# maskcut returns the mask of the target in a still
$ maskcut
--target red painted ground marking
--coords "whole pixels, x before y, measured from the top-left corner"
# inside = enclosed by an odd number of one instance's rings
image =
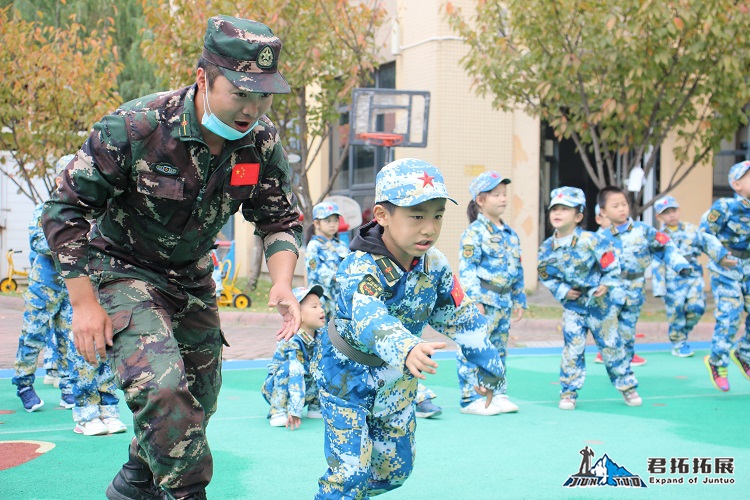
[[[667,404],[661,403],[653,403],[652,406],[664,407],[668,405]]]
[[[13,410],[0,410],[0,414],[12,414],[16,412]]]
[[[55,447],[55,443],[40,441],[0,441],[0,471],[19,466],[42,455]]]
[[[645,338],[646,335],[642,333],[636,333],[635,337],[638,338]]]

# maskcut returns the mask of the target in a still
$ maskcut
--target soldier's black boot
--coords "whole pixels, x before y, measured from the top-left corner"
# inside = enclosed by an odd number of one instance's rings
[[[152,471],[142,462],[131,459],[122,466],[122,468],[114,478],[106,490],[106,497],[110,500],[162,500],[164,497],[164,492],[154,484]]]

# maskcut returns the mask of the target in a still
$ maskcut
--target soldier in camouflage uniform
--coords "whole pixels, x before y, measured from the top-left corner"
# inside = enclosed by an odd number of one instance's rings
[[[127,103],[95,125],[86,142],[63,174],[63,183],[45,207],[43,227],[71,296],[76,345],[90,364],[107,356],[134,417],[135,437],[130,446],[129,459],[107,489],[108,499],[161,497],[163,488],[171,498],[205,498],[205,488],[213,474],[213,463],[205,432],[210,417],[215,411],[221,380],[222,336],[212,274],[210,251],[218,232],[239,209],[262,239],[272,282],[268,305],[277,307],[284,321],[277,338],[289,338],[299,329],[300,311],[290,285],[301,240],[299,213],[291,191],[288,164],[276,130],[266,115],[275,93],[289,92],[289,87],[277,69],[282,42],[262,23],[220,15],[209,19],[195,84],[178,90],[151,95]],[[86,236],[91,218],[96,218],[97,231],[90,242]]]
[[[609,186],[599,191],[598,198],[601,214],[612,223],[608,228],[602,227],[597,232],[610,240],[620,263],[622,280],[626,291],[626,301],[618,317],[620,333],[633,367],[645,364],[646,360],[635,353],[635,329],[645,298],[645,272],[655,256],[677,273],[687,277],[694,271],[667,235],[642,222],[634,221],[630,218],[629,205],[624,192],[619,187]],[[595,361],[602,363],[600,352]]]
[[[750,199],[750,161],[743,161],[731,167],[728,177],[730,184],[736,193],[733,198],[721,198],[714,203],[708,212],[703,215],[700,226],[703,231],[715,235],[723,246],[728,250],[736,265],[725,267],[712,260],[708,264],[711,280],[711,287],[716,306],[714,314],[716,322],[712,340],[711,353],[703,359],[710,374],[713,385],[721,391],[729,391],[727,368],[730,359],[738,366],[745,377],[750,379],[750,315],[746,316],[744,333],[733,347],[734,338],[740,328],[742,312],[750,313]]]
[[[663,297],[667,317],[669,321],[669,338],[672,343],[672,355],[679,357],[690,357],[695,354],[687,343],[688,335],[704,314],[706,301],[704,289],[703,269],[697,258],[704,252],[713,260],[724,264],[728,261],[722,261],[729,253],[721,244],[715,236],[700,230],[697,226],[680,220],[680,209],[676,199],[671,196],[664,196],[653,205],[658,218],[661,222],[661,231],[668,235],[691,266],[694,272],[685,278],[666,266],[660,258],[656,257],[651,264],[653,289],[653,295]]]
[[[337,204],[329,202],[322,202],[313,207],[313,222],[314,234],[307,244],[305,252],[305,260],[308,286],[319,285],[324,289],[324,295],[322,299],[327,318],[331,318],[335,309],[335,298],[338,287],[334,278],[340,263],[349,253],[349,248],[337,238],[341,213]]]
[[[498,350],[504,363],[507,353],[507,344],[512,314],[515,322],[521,319],[523,310],[527,308],[519,236],[501,218],[507,203],[507,186],[512,181],[493,171],[486,171],[475,178],[468,188],[472,197],[467,210],[471,224],[463,233],[461,238],[459,260],[459,275],[467,295],[475,301],[479,310],[487,317],[490,341]],[[460,404],[462,413],[486,415],[517,412],[519,407],[509,400],[504,386],[502,392],[494,395],[492,408],[485,408],[481,397],[472,389],[476,384],[475,366],[467,361],[459,349],[457,353],[457,368],[461,398]]]
[[[628,406],[639,406],[643,403],[636,390],[637,384],[618,331],[617,315],[625,299],[624,291],[621,287],[619,263],[608,240],[594,233],[582,230],[578,225],[582,221],[586,200],[582,189],[570,187],[561,187],[552,191],[549,218],[555,233],[540,245],[538,257],[538,269],[540,280],[563,305],[563,328],[564,344],[560,373],[561,390],[559,408],[565,410],[575,410],[578,390],[582,388],[586,373],[584,352],[586,344],[586,332],[590,331],[601,353],[611,382],[622,393]]]
[[[28,277],[29,283],[24,295],[25,307],[21,334],[14,367],[16,372],[11,382],[17,386],[17,393],[27,412],[34,412],[45,404],[38,396],[33,387],[38,358],[41,350],[50,347],[50,338],[55,339],[51,347],[58,353],[54,356],[60,378],[59,385],[62,395],[60,405],[71,409],[74,405],[73,389],[68,358],[68,352],[75,356],[71,329],[72,311],[69,297],[62,278],[56,269],[49,246],[42,229],[41,223],[43,203],[35,207],[29,227],[30,248],[35,257]]]
[[[302,321],[299,330],[290,340],[279,342],[268,368],[268,375],[261,389],[264,397],[271,406],[268,417],[272,427],[286,427],[292,431],[300,426],[303,407],[308,406],[308,418],[322,418],[319,404],[317,383],[313,379],[312,359],[319,343],[317,336],[318,330],[325,325],[326,317],[320,300],[323,295],[323,289],[319,284],[308,287],[299,287],[292,290],[300,304]]]
[[[318,382],[325,428],[325,454],[329,467],[319,482],[318,498],[364,498],[400,487],[412,472],[415,453],[414,435],[416,424],[413,401],[417,390],[417,380],[426,378],[423,372],[434,373],[437,365],[430,357],[445,342],[423,342],[420,337],[427,324],[458,342],[469,360],[478,365],[479,392],[487,397],[487,405],[491,405],[492,393],[504,384],[502,364],[496,348],[489,343],[486,321],[471,300],[465,296],[444,255],[433,247],[440,233],[446,200],[450,200],[440,172],[432,165],[417,159],[400,159],[385,166],[377,175],[374,214],[375,220],[360,227],[350,246],[352,252],[342,263],[336,278],[341,287],[335,318],[322,333],[316,377]]]

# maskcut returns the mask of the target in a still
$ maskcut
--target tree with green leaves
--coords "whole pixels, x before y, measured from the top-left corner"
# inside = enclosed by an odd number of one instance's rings
[[[463,62],[480,95],[492,95],[495,107],[504,110],[520,109],[549,123],[558,138],[573,139],[587,173],[597,187],[620,183],[639,165],[648,177],[659,155],[653,154],[672,133],[677,135],[674,152],[677,165],[671,178],[660,187],[664,193],[676,188],[697,165],[710,160],[722,142],[748,121],[747,105],[750,100],[750,88],[747,77],[750,72],[750,2],[746,0],[624,0],[613,2],[602,0],[478,0],[472,13],[465,13],[449,1],[444,9],[451,26],[464,38],[470,49]],[[641,192],[635,194],[635,214],[650,206],[654,199],[644,205]]]
[[[350,101],[353,88],[367,85],[376,66],[379,47],[376,42],[376,33],[385,18],[385,10],[380,0],[365,0],[358,2],[339,0],[279,0],[275,2],[243,3],[228,1],[190,0],[144,0],[147,25],[154,42],[144,45],[146,57],[158,66],[160,73],[169,77],[171,88],[194,83],[196,64],[202,50],[202,40],[208,18],[218,13],[258,20],[268,25],[283,42],[280,70],[290,84],[291,94],[276,96],[270,115],[277,127],[285,148],[300,157],[300,161],[292,164],[295,189],[308,225],[312,219],[313,202],[310,192],[307,175],[339,119],[338,107]],[[327,195],[346,158],[343,154],[337,160],[331,175],[332,180],[322,194],[321,199]],[[344,143],[343,151],[349,150]]]
[[[68,18],[65,28],[21,19],[8,7],[0,9],[0,72],[3,76],[0,81],[0,150],[8,151],[13,161],[0,163],[0,174],[7,176],[20,192],[36,203],[45,200],[54,188],[54,164],[61,156],[77,151],[91,125],[108,110],[121,102],[115,88],[117,75],[121,69],[111,35],[111,24],[104,20],[93,26],[84,26],[76,22],[74,17]],[[38,179],[42,180],[47,192],[39,192]]]

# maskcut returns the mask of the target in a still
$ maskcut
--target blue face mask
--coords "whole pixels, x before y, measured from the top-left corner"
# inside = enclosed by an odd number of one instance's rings
[[[206,91],[204,95],[204,113],[201,122],[203,126],[211,132],[227,140],[237,140],[246,136],[258,123],[257,119],[245,132],[241,132],[228,125],[222,121],[211,112],[207,99],[208,89],[208,85],[206,85]]]

